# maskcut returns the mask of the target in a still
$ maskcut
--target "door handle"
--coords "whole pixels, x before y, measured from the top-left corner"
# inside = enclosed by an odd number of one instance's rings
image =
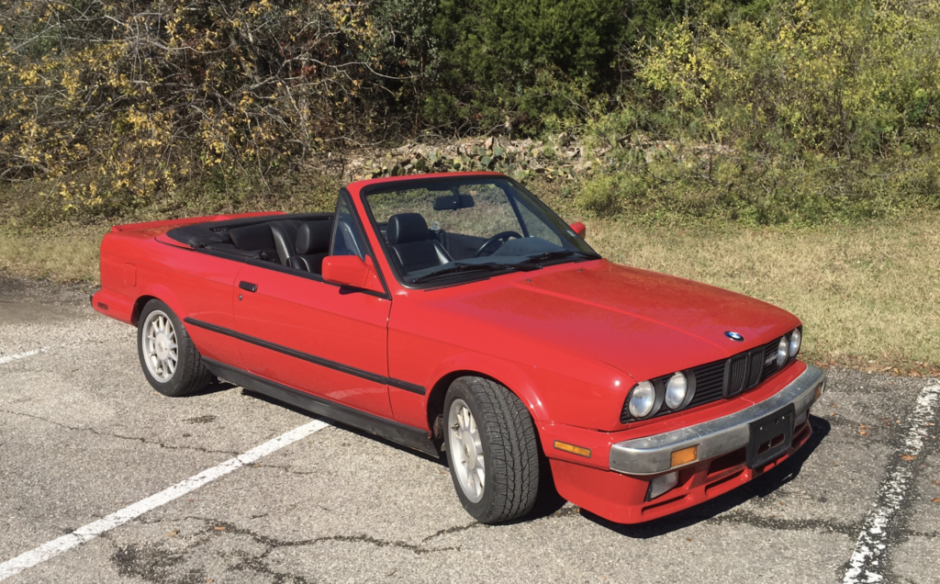
[[[257,291],[258,286],[256,284],[244,281],[239,282],[239,287],[242,289],[253,293]]]

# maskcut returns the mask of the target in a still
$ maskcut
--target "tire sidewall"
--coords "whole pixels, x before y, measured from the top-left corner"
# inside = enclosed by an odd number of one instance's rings
[[[137,333],[137,348],[140,365],[147,380],[156,391],[165,396],[178,397],[186,394],[182,379],[187,377],[184,373],[192,365],[189,361],[189,346],[191,342],[180,320],[168,305],[157,299],[151,299],[145,305],[141,312],[138,322]],[[171,379],[165,382],[158,381],[151,373],[147,365],[144,353],[144,324],[148,316],[155,310],[159,310],[165,313],[171,321],[174,328],[177,332],[178,358],[178,364]]]
[[[477,402],[468,382],[464,379],[458,379],[451,385],[445,398],[444,411],[445,424],[449,424],[450,408],[455,400],[462,399],[467,405],[476,423],[481,439],[485,465],[485,475],[483,497],[477,502],[471,501],[465,494],[454,469],[457,463],[453,457],[454,449],[449,442],[450,436],[449,428],[445,428],[445,439],[448,443],[446,449],[448,464],[455,490],[463,506],[473,517],[479,519],[490,515],[490,511],[494,506],[497,488],[495,478],[496,468],[492,448],[491,431],[493,430],[483,417],[481,407]]]

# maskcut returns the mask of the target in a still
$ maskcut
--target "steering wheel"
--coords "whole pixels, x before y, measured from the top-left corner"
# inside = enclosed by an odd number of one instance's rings
[[[491,237],[484,242],[476,252],[473,257],[480,257],[484,255],[490,255],[496,251],[500,246],[511,238],[516,238],[521,239],[522,235],[514,231],[503,231]],[[488,252],[490,253],[484,254],[487,249],[492,247],[493,249]]]

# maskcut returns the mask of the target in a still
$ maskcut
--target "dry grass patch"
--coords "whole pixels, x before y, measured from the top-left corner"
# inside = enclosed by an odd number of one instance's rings
[[[612,220],[587,219],[589,243],[612,261],[689,278],[748,294],[785,308],[804,320],[806,333],[804,355],[811,360],[877,370],[897,367],[900,373],[931,373],[940,365],[940,228],[940,214],[933,213],[916,218],[861,225],[843,225],[796,229],[780,228],[746,228],[730,225],[688,228],[642,227]],[[98,281],[98,245],[108,227],[100,226],[24,235],[0,228],[0,269],[19,275],[61,282]]]
[[[109,227],[81,227],[69,229],[67,233],[56,232],[27,234],[19,234],[0,228],[0,270],[7,271],[13,274],[38,279],[45,279],[60,283],[81,282],[97,282],[99,278],[99,244]]]
[[[826,226],[803,229],[769,228],[753,229],[726,225],[685,229],[649,228],[602,220],[588,221],[588,239],[603,255],[616,262],[702,281],[762,299],[791,311],[805,322],[805,355],[810,359],[874,369],[888,365],[928,372],[940,363],[940,229],[939,214],[927,214],[915,219],[879,222],[874,224]]]

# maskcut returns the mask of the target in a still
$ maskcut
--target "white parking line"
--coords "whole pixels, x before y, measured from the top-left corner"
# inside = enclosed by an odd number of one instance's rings
[[[26,352],[3,357],[0,357],[0,366],[10,362],[32,356],[48,350],[48,346],[40,349],[28,351]]]
[[[867,516],[843,580],[843,584],[876,583],[883,581],[884,557],[887,546],[886,540],[889,523],[899,509],[907,494],[913,475],[914,460],[923,449],[923,439],[928,435],[926,424],[933,416],[940,399],[940,384],[924,387],[918,397],[915,409],[911,417],[911,426],[905,438],[905,443],[901,451],[896,453],[898,460],[894,461],[894,468],[881,486],[875,506]],[[908,457],[905,461],[901,456]]]
[[[314,420],[277,437],[233,458],[200,473],[162,491],[103,518],[81,527],[71,533],[51,541],[0,564],[0,581],[67,551],[127,522],[195,490],[212,481],[310,435],[328,426],[324,421]]]

